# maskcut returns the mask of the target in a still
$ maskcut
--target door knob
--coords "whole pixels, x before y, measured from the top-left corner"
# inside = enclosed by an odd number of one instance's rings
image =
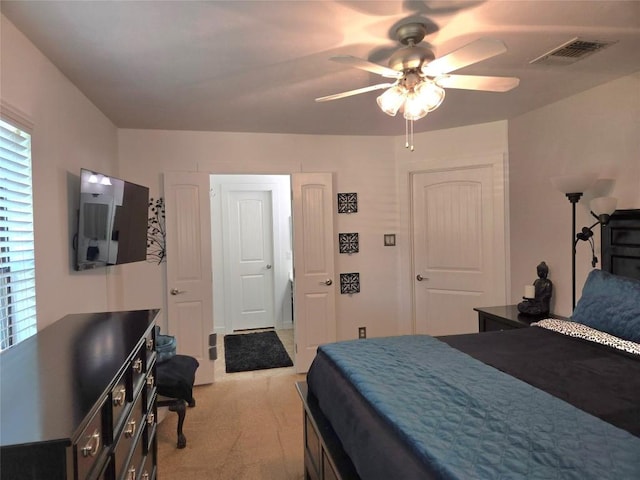
[[[418,274],[416,277],[417,280],[420,281],[427,280],[430,278],[426,277],[421,276],[423,275]]]
[[[174,288],[170,290],[171,295],[177,295],[183,293],[185,293],[186,292],[181,290]]]
[[[333,281],[331,279],[327,279],[323,284],[328,286],[332,285]]]
[[[266,269],[271,269],[272,267],[272,265],[271,264],[267,264],[266,267]]]

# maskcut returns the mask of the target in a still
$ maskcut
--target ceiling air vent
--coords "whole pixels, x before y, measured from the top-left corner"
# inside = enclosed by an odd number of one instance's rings
[[[607,42],[586,40],[578,38],[575,38],[529,62],[531,64],[556,65],[570,65],[598,51],[617,42],[611,41]]]

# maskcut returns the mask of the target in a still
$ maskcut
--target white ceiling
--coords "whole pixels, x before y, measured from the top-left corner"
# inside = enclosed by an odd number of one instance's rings
[[[352,55],[385,65],[390,54],[399,46],[395,38],[395,27],[413,19],[426,23],[430,32],[422,42],[432,46],[437,58],[482,36],[500,39],[509,47],[506,53],[455,72],[461,74],[516,76],[521,79],[519,87],[505,94],[448,89],[443,106],[415,124],[415,132],[507,119],[622,76],[640,71],[640,1],[517,0],[455,1],[219,1],[1,1],[1,10],[117,127],[126,128],[315,134],[394,135],[404,134],[404,118],[387,116],[376,107],[376,91],[324,103],[314,103],[314,98],[382,82],[379,76],[327,60],[334,55]],[[577,36],[586,40],[618,41],[613,45],[568,66],[530,65],[530,61]]]

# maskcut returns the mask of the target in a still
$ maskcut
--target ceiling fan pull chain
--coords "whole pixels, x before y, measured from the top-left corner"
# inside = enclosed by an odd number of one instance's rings
[[[412,153],[414,150],[414,143],[413,139],[414,135],[413,127],[414,121],[412,120],[410,120],[411,131],[410,136],[411,134],[411,145],[410,149]]]
[[[412,153],[414,151],[413,132],[413,120],[408,120],[410,119],[405,118],[405,148],[409,148]],[[410,141],[409,139],[410,136]]]
[[[409,120],[405,118],[405,148],[409,148],[409,143],[408,124]]]

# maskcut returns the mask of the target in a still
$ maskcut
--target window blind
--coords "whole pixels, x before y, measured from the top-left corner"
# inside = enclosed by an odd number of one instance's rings
[[[0,351],[10,347],[36,333],[36,303],[32,188],[31,149],[31,138],[30,134],[0,119]]]

